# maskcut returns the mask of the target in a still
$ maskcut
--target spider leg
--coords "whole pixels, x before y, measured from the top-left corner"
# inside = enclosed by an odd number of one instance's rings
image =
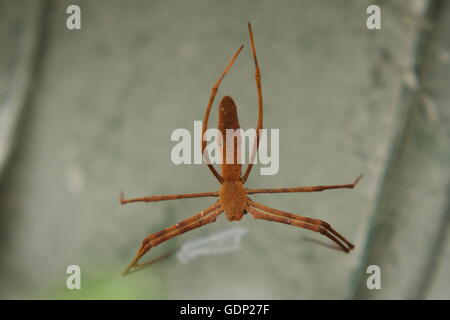
[[[258,149],[260,138],[260,129],[262,129],[263,123],[263,101],[262,94],[261,77],[260,70],[257,58],[252,29],[250,23],[248,23],[249,34],[250,38],[251,45],[253,58],[255,66],[255,78],[257,90],[258,98],[258,116],[256,132],[256,144],[253,150],[251,155],[250,162],[247,167],[245,173],[241,179],[243,184],[246,182],[250,174],[256,154],[256,150]]]
[[[350,184],[332,185],[309,186],[303,187],[286,188],[264,189],[246,189],[247,194],[266,193],[281,193],[304,192],[319,192],[324,190],[335,189],[339,189],[346,188],[353,189],[356,185],[362,178],[364,176],[360,175],[354,182]]]
[[[179,235],[194,229],[213,222],[216,220],[217,216],[224,212],[220,208],[218,202],[197,214],[189,218],[183,220],[174,225],[171,226],[156,233],[148,235],[142,242],[142,244],[135,257],[122,274],[127,275],[132,269],[146,265],[149,263],[139,264],[139,261],[145,253],[147,253],[151,248],[155,247],[161,243]]]
[[[268,207],[259,203],[253,201],[249,199],[249,205],[247,209],[255,219],[260,219],[287,224],[311,230],[315,232],[318,232],[332,240],[347,253],[354,248],[354,245],[333,229],[328,223],[321,220],[305,217]],[[258,209],[265,211],[266,212],[259,211]]]
[[[188,194],[183,194],[163,195],[147,196],[145,197],[128,199],[124,199],[124,196],[123,191],[120,195],[120,201],[121,205],[134,202],[155,202],[168,200],[183,199],[189,198],[210,197],[216,197],[220,194],[217,192],[208,192]]]
[[[202,128],[202,136],[201,140],[202,148],[202,153],[205,157],[209,168],[214,175],[221,184],[223,182],[223,178],[216,170],[213,165],[209,163],[209,159],[208,155],[204,153],[206,147],[206,143],[203,139],[208,126],[209,117],[212,105],[216,96],[218,89],[223,79],[234,63],[244,46],[242,44],[235,53],[227,66],[217,80],[213,86],[211,90],[209,101],[207,107],[205,111],[203,123]]]
[[[168,258],[174,254],[177,250],[172,250],[158,257],[135,266],[134,267],[132,270],[128,271],[128,273],[126,274],[132,273],[149,266],[157,263],[158,262]]]

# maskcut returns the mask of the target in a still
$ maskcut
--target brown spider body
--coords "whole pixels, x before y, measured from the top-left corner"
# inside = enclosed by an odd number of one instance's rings
[[[327,237],[339,246],[342,251],[348,252],[355,247],[350,242],[337,232],[327,223],[321,220],[306,217],[272,208],[252,200],[247,196],[251,194],[300,192],[317,192],[330,189],[353,188],[361,178],[361,175],[352,183],[348,184],[270,189],[248,189],[244,187],[252,168],[255,154],[255,149],[243,175],[241,175],[242,166],[239,160],[238,148],[240,140],[239,132],[233,136],[233,150],[227,150],[226,138],[228,129],[236,130],[240,128],[238,118],[236,105],[230,96],[225,96],[219,106],[219,113],[218,128],[222,134],[223,139],[221,149],[222,155],[221,174],[219,174],[211,163],[206,164],[221,185],[219,191],[188,194],[180,194],[153,196],[149,196],[125,200],[122,193],[120,199],[121,204],[136,202],[154,202],[166,200],[206,197],[218,197],[217,201],[207,208],[196,214],[158,232],[148,235],[143,241],[135,257],[123,273],[125,275],[140,268],[153,263],[161,258],[140,264],[139,259],[152,248],[172,238],[215,221],[218,216],[224,212],[226,217],[230,221],[238,221],[242,219],[243,215],[249,212],[253,218],[295,226],[317,232]],[[255,66],[255,76],[258,99],[258,116],[256,130],[256,151],[258,147],[260,130],[263,126],[263,106],[260,69],[258,64],[251,25],[248,24],[252,53]],[[244,46],[241,46],[234,55],[228,65],[213,86],[203,120],[202,136],[203,138],[207,129],[210,112],[220,84]],[[202,137],[202,151],[205,155],[205,160],[208,160],[205,152],[206,142]],[[229,152],[233,151],[231,160],[227,159]]]
[[[242,166],[238,161],[238,157],[239,133],[237,133],[233,139],[233,145],[234,149],[232,153],[234,157],[232,163],[227,163],[227,157],[226,130],[229,129],[236,130],[240,128],[237,112],[237,108],[233,100],[230,96],[225,96],[222,100],[219,106],[219,113],[218,128],[224,138],[222,146],[222,158],[221,171],[223,179],[219,193],[219,198],[220,208],[224,211],[226,216],[229,221],[240,221],[246,212],[245,209],[247,206],[247,195],[241,180],[241,170]]]

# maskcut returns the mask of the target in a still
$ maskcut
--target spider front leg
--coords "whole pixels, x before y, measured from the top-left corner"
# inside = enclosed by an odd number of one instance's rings
[[[202,126],[202,136],[201,141],[202,149],[202,153],[204,156],[208,167],[220,183],[223,183],[223,177],[219,174],[211,163],[208,156],[205,152],[206,146],[206,142],[203,138],[208,127],[208,123],[211,109],[218,91],[220,85],[225,76],[231,68],[244,46],[242,44],[235,53],[227,66],[217,80],[213,86],[211,90],[210,97],[205,111],[204,118]]]
[[[328,223],[321,220],[305,217],[268,207],[249,199],[249,205],[247,209],[255,219],[259,219],[287,224],[311,230],[311,231],[318,232],[327,237],[337,244],[343,251],[347,253],[354,248],[354,245],[333,229]]]
[[[155,247],[161,243],[179,235],[194,229],[213,222],[216,220],[217,216],[224,212],[220,209],[218,201],[216,203],[197,214],[165,229],[156,233],[151,234],[144,239],[140,248],[137,252],[135,257],[125,270],[123,271],[122,275],[127,275],[133,268],[137,268],[143,266],[139,262],[143,255],[148,252],[151,248]]]
[[[258,99],[258,114],[256,132],[256,142],[252,151],[250,161],[243,176],[241,178],[242,183],[245,184],[251,172],[256,154],[259,145],[260,137],[260,131],[263,126],[263,102],[261,80],[261,74],[258,62],[252,29],[250,23],[248,23],[248,27],[251,45],[253,58],[255,67],[255,77]]]

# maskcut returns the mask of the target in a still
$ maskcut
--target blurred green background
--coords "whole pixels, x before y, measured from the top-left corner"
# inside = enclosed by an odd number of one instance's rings
[[[27,298],[86,299],[97,298],[170,299],[224,298],[315,299],[450,299],[449,183],[450,179],[450,36],[450,2],[437,0],[359,1],[354,0],[286,1],[156,1],[138,0],[54,1],[0,0],[0,297],[4,299]],[[242,128],[255,127],[257,102],[246,22],[252,21],[261,69],[265,111],[265,128],[280,128],[280,170],[276,176],[261,176],[256,168],[246,186],[253,188],[349,183],[363,172],[364,178],[355,190],[340,190],[311,194],[256,195],[253,199],[273,207],[328,221],[357,246],[349,255],[305,241],[305,237],[325,241],[321,236],[302,229],[252,219],[248,214],[238,225],[249,230],[238,251],[202,257],[183,265],[173,257],[125,278],[120,275],[144,237],[202,210],[214,201],[209,198],[120,206],[117,199],[121,190],[130,196],[211,191],[219,189],[217,182],[205,166],[172,164],[170,133],[177,128],[192,128],[194,120],[201,120],[212,85],[234,51],[242,42],[246,47],[220,89],[218,99],[227,94],[235,98]],[[173,239],[151,251],[153,258],[187,242],[237,225],[222,217],[217,222]],[[81,266],[82,290],[66,290],[66,266],[73,264]],[[373,2],[381,7],[382,30],[366,29],[367,6]],[[72,3],[81,6],[81,30],[66,29],[66,7]],[[373,264],[381,266],[381,290],[366,289],[366,268]],[[218,115],[214,107],[211,124],[215,124]]]

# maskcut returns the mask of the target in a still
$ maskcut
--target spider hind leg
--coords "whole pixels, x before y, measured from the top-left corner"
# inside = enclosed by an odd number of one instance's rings
[[[339,246],[344,252],[349,253],[355,246],[331,227],[329,223],[320,220],[301,216],[265,206],[249,199],[249,205],[247,209],[252,215],[256,219],[287,224],[317,232],[327,237]]]

